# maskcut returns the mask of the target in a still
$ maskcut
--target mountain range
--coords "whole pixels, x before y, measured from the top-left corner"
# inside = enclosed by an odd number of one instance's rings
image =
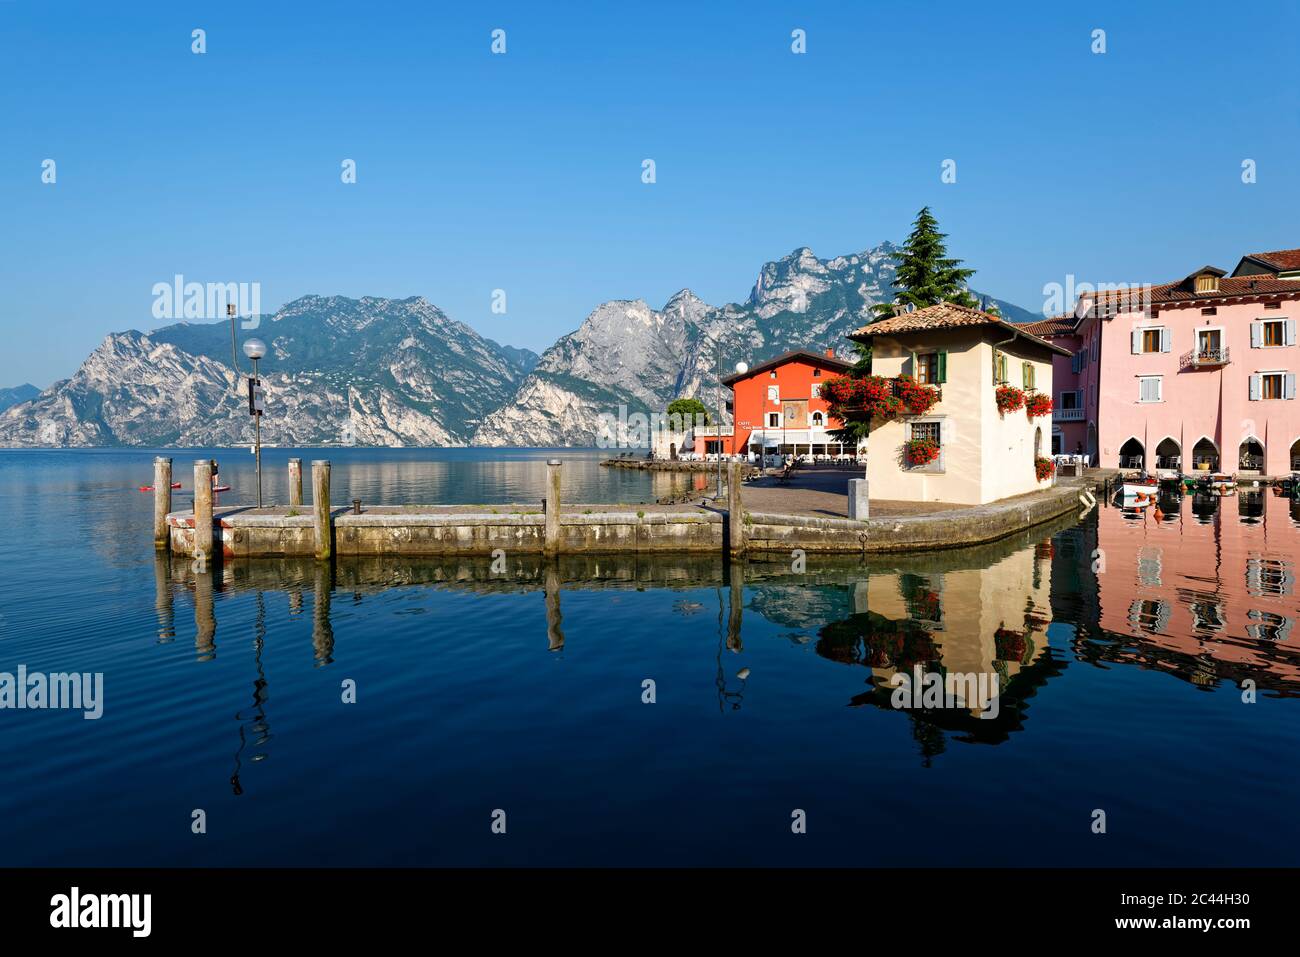
[[[238,334],[263,338],[270,348],[259,369],[265,396],[262,441],[283,446],[378,445],[594,446],[601,414],[660,411],[675,397],[694,396],[716,408],[721,364],[724,378],[741,359],[752,365],[792,349],[832,349],[843,358],[854,353],[844,335],[872,319],[871,306],[892,300],[896,245],[885,243],[863,252],[822,261],[805,247],[763,266],[747,300],[714,307],[684,288],[657,310],[640,299],[605,302],[542,354],[496,343],[446,315],[422,297],[400,299],[304,296]],[[251,371],[242,353],[234,354],[230,324],[223,322],[173,324],[146,334],[136,331],[109,334],[70,378],[34,395],[13,390],[16,402],[0,413],[0,446],[233,446],[250,441],[244,376]],[[1019,307],[974,293],[998,306],[1011,322],[1041,318]]]

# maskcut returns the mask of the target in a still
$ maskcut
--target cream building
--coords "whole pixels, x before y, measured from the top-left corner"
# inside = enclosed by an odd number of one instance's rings
[[[868,440],[867,475],[870,499],[982,504],[1048,487],[1052,479],[1038,481],[1034,459],[1050,454],[1051,413],[1031,419],[1024,408],[1000,414],[995,389],[1004,384],[1032,393],[1052,396],[1052,358],[1069,352],[991,314],[946,302],[870,323],[849,337],[873,345],[872,374],[892,378],[904,373],[941,390],[941,400],[924,415],[903,414],[875,422]],[[939,458],[925,465],[908,464],[904,443],[923,437],[939,442]]]

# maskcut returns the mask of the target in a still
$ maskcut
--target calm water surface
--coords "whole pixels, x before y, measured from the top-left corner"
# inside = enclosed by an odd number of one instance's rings
[[[570,556],[553,565],[521,556],[495,575],[488,560],[228,563],[212,574],[155,555],[149,540],[151,451],[0,452],[0,670],[104,672],[104,717],[88,722],[77,712],[0,710],[0,865],[471,864],[1286,864],[1299,864],[1300,636],[1295,580],[1300,506],[1265,491],[1221,499],[1168,499],[1140,514],[1107,507],[984,548],[870,561],[811,556],[802,575],[778,557],[725,568],[719,559]],[[334,450],[266,453],[267,500],[284,500],[284,459],[330,457],[338,500],[491,503],[541,500],[545,451]],[[993,719],[963,709],[900,711],[890,705],[889,678],[918,666],[930,671],[991,674],[1002,690]],[[669,491],[649,474],[598,469],[598,454],[564,451],[566,497],[590,502],[651,501]],[[215,453],[238,499],[251,488],[251,455],[231,450]],[[171,452],[187,490],[191,452]],[[493,809],[506,810],[508,834],[489,832]],[[794,808],[807,812],[808,834],[790,834]],[[193,809],[207,812],[208,834],[190,833]],[[1094,808],[1107,812],[1107,834],[1090,832]],[[341,703],[344,680],[356,681],[357,704]],[[655,681],[655,704],[642,703],[645,680]]]

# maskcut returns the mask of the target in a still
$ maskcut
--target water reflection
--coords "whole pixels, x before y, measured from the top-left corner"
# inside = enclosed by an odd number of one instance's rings
[[[1300,652],[1294,639],[1296,618],[1300,616],[1295,591],[1295,557],[1300,551],[1300,508],[1295,500],[1266,488],[1242,488],[1233,497],[1198,493],[1161,502],[1159,514],[1126,514],[1114,509],[1101,509],[1096,522],[1067,534],[1082,537],[1096,556],[1095,597],[1078,615],[1082,627],[1075,651],[1081,659],[1101,663],[1125,662],[1163,671],[1210,691],[1226,681],[1238,686],[1247,680],[1278,695],[1300,694]],[[1069,602],[1064,594],[1055,603],[1058,607]]]
[[[999,745],[1027,726],[1033,701],[1073,663],[1106,668],[1121,664],[1156,670],[1206,690],[1250,680],[1272,695],[1300,695],[1300,636],[1296,631],[1295,558],[1300,542],[1300,509],[1287,497],[1252,491],[1237,499],[1163,493],[1151,509],[1099,508],[1081,522],[1074,517],[980,548],[881,558],[810,557],[806,572],[794,573],[782,555],[728,564],[721,556],[515,556],[503,571],[488,556],[409,559],[366,558],[323,563],[290,559],[226,562],[198,572],[190,562],[159,557],[154,568],[154,607],[159,642],[175,637],[175,597],[189,595],[194,607],[196,660],[212,661],[219,650],[215,596],[225,591],[255,596],[252,705],[237,714],[239,745],[231,782],[237,793],[247,749],[257,761],[266,755],[268,683],[261,663],[266,634],[263,593],[285,592],[290,616],[304,614],[304,589],[311,587],[313,664],[325,668],[344,654],[367,654],[367,642],[341,648],[331,609],[337,593],[350,594],[355,607],[401,588],[451,589],[489,594],[541,594],[537,647],[555,653],[565,650],[564,592],[670,589],[686,593],[670,604],[674,628],[698,629],[716,607],[716,641],[710,663],[720,713],[741,712],[748,681],[781,682],[782,675],[767,666],[751,677],[746,649],[780,643],[794,653],[815,654],[827,668],[862,668],[863,688],[840,699],[841,704],[889,711],[908,724],[923,762],[943,754],[951,741]],[[919,698],[899,706],[893,694],[901,678],[977,681],[992,692],[937,705]]]

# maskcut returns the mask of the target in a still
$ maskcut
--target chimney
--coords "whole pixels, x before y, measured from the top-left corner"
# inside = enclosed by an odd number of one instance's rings
[[[827,348],[825,351],[826,356],[829,358],[834,358],[834,350],[831,348]]]

